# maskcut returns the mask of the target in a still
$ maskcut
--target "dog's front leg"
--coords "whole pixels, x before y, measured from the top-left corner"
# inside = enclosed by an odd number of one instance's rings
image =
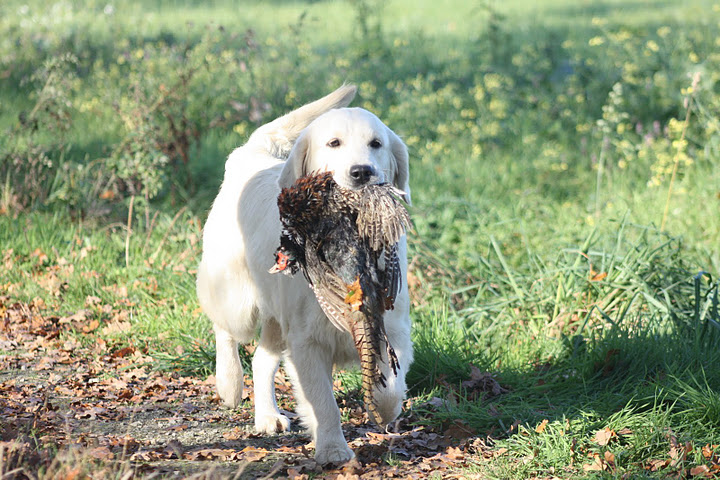
[[[286,370],[293,380],[294,391],[298,405],[297,410],[303,422],[310,431],[315,444],[315,459],[319,464],[343,463],[351,459],[354,455],[344,438],[341,427],[340,413],[333,394],[332,373],[333,364],[330,349],[311,340],[305,339],[289,339],[289,350],[286,363]]]

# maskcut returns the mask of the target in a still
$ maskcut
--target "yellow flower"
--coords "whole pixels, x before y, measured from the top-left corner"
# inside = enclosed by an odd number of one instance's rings
[[[653,52],[657,52],[659,51],[659,47],[657,43],[655,41],[651,40],[646,43],[646,47]]]
[[[233,131],[240,135],[240,136],[244,136],[246,134],[247,130],[247,125],[244,123],[238,123],[240,124],[236,124],[233,128]]]
[[[661,26],[657,31],[658,36],[659,36],[663,38],[667,36],[671,31],[670,27],[666,26]]]
[[[592,38],[588,42],[590,46],[597,46],[601,45],[605,43],[605,38],[601,36],[596,36]]]

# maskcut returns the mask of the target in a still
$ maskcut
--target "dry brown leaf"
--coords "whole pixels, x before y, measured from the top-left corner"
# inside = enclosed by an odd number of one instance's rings
[[[101,446],[93,449],[89,451],[89,455],[94,458],[101,460],[111,460],[115,457],[109,448],[105,446]]]
[[[82,329],[84,333],[89,333],[95,330],[100,327],[100,323],[97,319],[93,319],[95,320],[90,321],[90,323],[82,328]]]
[[[664,468],[668,465],[669,465],[670,461],[669,459],[663,460],[659,460],[655,459],[657,460],[649,460],[648,462],[648,466],[651,471],[654,472]]]
[[[264,449],[259,449],[252,447],[246,447],[241,451],[242,455],[242,460],[249,462],[255,462],[261,460],[267,456],[269,452]]]
[[[604,459],[606,463],[609,467],[614,468],[615,466],[615,456],[612,452],[608,451],[604,451]]]
[[[447,436],[455,439],[462,440],[472,437],[476,435],[476,431],[461,420],[457,420],[443,433]]]
[[[101,303],[101,299],[96,296],[90,295],[86,297],[85,301],[85,305],[88,306],[93,306],[98,304]]]
[[[599,455],[595,454],[592,463],[582,465],[583,470],[587,472],[590,471],[602,471],[606,468],[602,460]]]
[[[612,439],[616,438],[617,434],[613,430],[606,427],[604,429],[597,431],[593,439],[594,442],[602,446],[608,445]]]
[[[494,457],[498,457],[502,455],[503,455],[509,451],[508,449],[503,447],[504,448],[500,448],[497,450],[492,452],[492,456]]]
[[[709,459],[713,458],[714,451],[718,446],[719,445],[714,445],[706,444],[706,445],[702,447],[701,451],[704,458]]]
[[[130,330],[131,326],[130,322],[122,321],[113,321],[107,325],[101,330],[102,334],[106,335],[111,334],[126,332]]]
[[[705,465],[700,465],[690,469],[690,472],[689,472],[691,476],[705,476],[709,478],[712,474],[710,473],[710,469]]]

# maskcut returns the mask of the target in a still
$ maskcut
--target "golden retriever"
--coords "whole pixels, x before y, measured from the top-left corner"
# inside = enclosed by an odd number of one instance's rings
[[[260,329],[260,337],[252,362],[255,403],[255,427],[258,432],[273,433],[288,430],[289,421],[276,405],[274,378],[281,358],[293,384],[299,416],[312,435],[315,445],[315,458],[320,464],[345,462],[354,456],[342,435],[340,413],[333,394],[332,366],[356,362],[358,358],[350,335],[337,329],[324,315],[304,276],[269,275],[282,231],[276,201],[281,188],[291,185],[300,177],[317,170],[331,171],[339,186],[357,189],[368,183],[391,182],[405,193],[406,201],[410,201],[407,148],[399,137],[370,112],[359,108],[345,108],[355,96],[355,86],[343,86],[325,97],[308,104],[257,129],[245,145],[234,150],[226,162],[224,180],[204,227],[202,260],[198,269],[197,292],[201,306],[213,323],[217,349],[216,372],[217,391],[224,404],[234,409],[242,399],[243,372],[238,353],[238,344],[252,342]],[[400,412],[406,389],[405,375],[412,360],[408,292],[405,282],[395,302],[394,309],[386,312],[385,323],[389,340],[396,351],[400,366],[397,376],[384,370],[388,385],[374,392],[383,418],[396,418]],[[403,274],[407,279],[406,240],[400,241],[400,255]],[[388,370],[387,358],[381,368]]]

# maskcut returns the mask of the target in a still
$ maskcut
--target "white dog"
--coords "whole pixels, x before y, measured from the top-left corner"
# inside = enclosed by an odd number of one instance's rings
[[[216,372],[217,390],[225,406],[236,407],[242,398],[243,372],[238,353],[238,344],[251,342],[260,328],[260,339],[252,361],[255,401],[255,427],[258,432],[275,433],[289,429],[289,419],[279,411],[275,399],[274,379],[281,357],[293,384],[299,414],[315,442],[315,458],[320,464],[344,462],[354,457],[341,432],[340,413],[333,395],[332,366],[359,360],[351,336],[335,328],[323,313],[304,276],[269,275],[281,232],[276,201],[281,188],[292,185],[299,177],[318,170],[332,171],[337,184],[346,188],[359,188],[366,184],[391,182],[406,193],[406,202],[410,200],[407,148],[399,138],[374,115],[360,108],[345,108],[355,96],[355,86],[344,86],[329,95],[302,107],[257,129],[245,145],[235,150],[227,160],[223,184],[210,212],[204,230],[202,260],[198,270],[197,291],[201,306],[214,324],[217,354]],[[388,385],[374,392],[382,418],[396,418],[400,412],[406,389],[405,376],[412,359],[408,292],[405,282],[393,308],[384,315],[387,334],[400,362],[397,377],[389,371],[387,359],[381,363]],[[399,246],[403,277],[407,278],[406,242],[404,236]]]

